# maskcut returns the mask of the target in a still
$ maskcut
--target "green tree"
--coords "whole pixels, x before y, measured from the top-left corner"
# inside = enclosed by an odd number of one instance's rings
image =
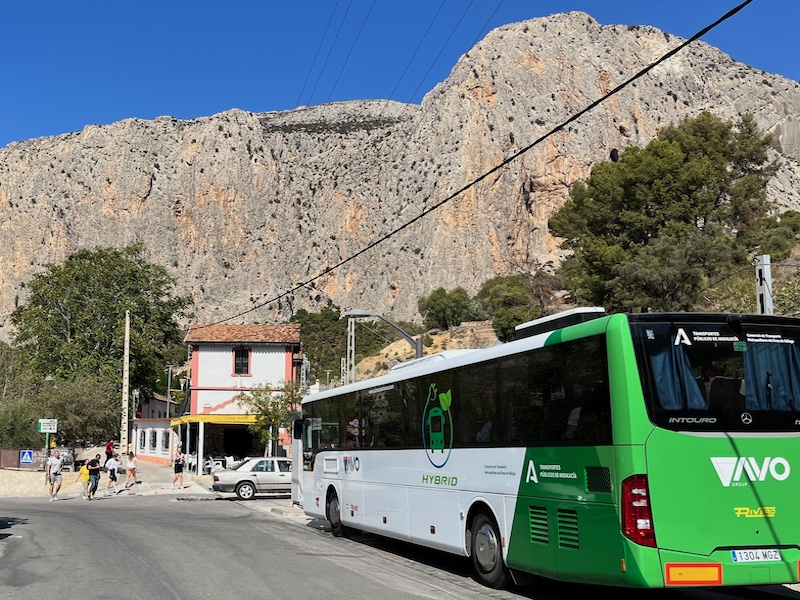
[[[550,219],[552,233],[564,239],[563,246],[572,252],[559,269],[566,286],[577,300],[615,310],[692,307],[709,281],[747,261],[752,250],[764,242],[768,227],[765,221],[769,207],[766,196],[766,184],[779,165],[767,162],[770,136],[760,133],[751,115],[745,115],[734,125],[705,112],[697,117],[684,119],[679,126],[667,126],[645,148],[629,147],[616,162],[601,162],[594,167],[587,181],[574,183],[569,200]],[[666,281],[658,282],[662,272]]]
[[[43,389],[44,396],[41,401],[42,418],[58,419],[58,430],[56,437],[60,444],[66,445],[81,441],[96,443],[119,436],[120,416],[116,385],[98,378],[80,375],[73,379],[60,381],[51,389]]]
[[[471,299],[464,288],[458,287],[450,292],[441,287],[432,291],[430,295],[421,297],[418,302],[418,308],[424,319],[425,326],[429,329],[440,328],[446,329],[457,325],[470,317]]]
[[[327,370],[335,379],[340,373],[341,359],[345,354],[347,331],[346,321],[342,320],[340,309],[330,303],[318,313],[313,313],[301,308],[290,318],[290,322],[300,324],[303,347],[303,352],[309,362],[312,371],[311,376],[319,378],[325,383]]]
[[[499,339],[505,342],[514,338],[515,326],[541,316],[542,312],[540,300],[535,294],[534,290],[539,283],[534,276],[518,275],[499,276],[484,282],[475,297],[488,317],[492,319],[493,327]]]
[[[43,434],[38,433],[38,419],[43,418],[44,410],[40,409],[40,404],[36,398],[28,396],[9,398],[0,403],[0,447],[5,448],[41,448],[45,441]]]
[[[283,382],[276,390],[268,383],[251,388],[249,392],[242,395],[242,399],[250,408],[250,412],[256,416],[256,422],[248,427],[262,439],[266,444],[270,444],[278,439],[279,427],[290,427],[289,418],[293,412],[299,410],[301,399],[299,383],[294,381]]]
[[[59,382],[85,377],[99,380],[116,387],[121,377],[124,348],[125,313],[130,310],[130,379],[132,387],[140,388],[145,397],[153,393],[156,378],[164,366],[164,350],[182,341],[183,333],[177,322],[181,318],[190,318],[191,298],[173,295],[175,281],[164,268],[143,260],[141,244],[120,249],[104,248],[77,251],[61,265],[49,264],[29,282],[29,299],[12,313],[11,320],[15,327],[14,344],[28,361],[37,378],[52,374]]]
[[[340,309],[331,303],[318,313],[313,313],[301,308],[291,317],[290,322],[300,324],[303,343],[303,351],[311,366],[311,375],[326,383],[328,374],[332,380],[339,376],[341,367],[341,359],[345,357],[347,340],[347,319],[342,318]],[[375,354],[381,348],[399,338],[399,334],[390,326],[381,321],[371,321],[367,319],[357,319],[356,361]],[[412,334],[417,331],[412,324],[398,324],[405,330]]]

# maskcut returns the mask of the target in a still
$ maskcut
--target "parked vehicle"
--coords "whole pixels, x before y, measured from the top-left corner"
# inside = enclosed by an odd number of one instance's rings
[[[212,489],[219,492],[236,493],[241,500],[248,500],[253,498],[256,494],[270,492],[291,493],[291,459],[279,457],[254,457],[246,460],[235,469],[226,469],[214,471]]]

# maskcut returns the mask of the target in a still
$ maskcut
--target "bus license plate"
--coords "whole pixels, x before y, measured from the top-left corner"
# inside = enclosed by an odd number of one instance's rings
[[[779,549],[741,549],[739,550],[732,550],[731,553],[733,562],[758,562],[781,561],[781,556]]]

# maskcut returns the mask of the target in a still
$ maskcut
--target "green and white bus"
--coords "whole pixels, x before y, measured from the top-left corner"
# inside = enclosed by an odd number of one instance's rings
[[[485,349],[445,352],[400,365],[385,375],[308,396],[302,402],[303,508],[310,517],[329,519],[334,536],[361,530],[469,557],[479,582],[499,588],[511,578],[524,585],[528,574],[569,581],[633,587],[728,586],[799,582],[800,524],[795,503],[800,496],[800,319],[745,314],[655,313],[605,315],[601,309],[578,309],[518,326],[515,341]]]

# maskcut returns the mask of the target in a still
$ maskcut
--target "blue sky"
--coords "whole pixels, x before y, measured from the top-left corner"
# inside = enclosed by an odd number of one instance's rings
[[[13,0],[0,5],[3,57],[0,61],[0,148],[14,141],[77,131],[89,124],[106,124],[132,117],[151,119],[164,114],[186,120],[237,108],[258,113],[353,99],[390,99],[416,103],[439,82],[446,78],[459,57],[496,26],[574,9],[586,12],[603,24],[650,25],[687,39],[742,2],[738,0],[309,0],[178,0],[96,1]],[[800,79],[797,27],[800,22],[800,0],[755,0],[702,39],[748,65],[796,80]]]

